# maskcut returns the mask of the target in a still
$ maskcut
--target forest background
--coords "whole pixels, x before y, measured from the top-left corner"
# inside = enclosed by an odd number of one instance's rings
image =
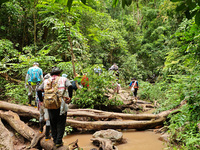
[[[198,149],[200,141],[200,135],[198,129],[200,121],[200,66],[199,62],[200,58],[200,0],[121,0],[83,0],[79,1],[73,0],[1,0],[0,5],[0,72],[1,94],[0,96],[2,100],[11,100],[15,103],[26,104],[28,100],[26,92],[24,80],[28,68],[32,66],[33,62],[39,62],[40,66],[44,72],[50,72],[51,68],[55,65],[63,69],[63,73],[67,74],[69,79],[73,79],[75,72],[81,75],[87,71],[90,82],[90,89],[86,92],[82,90],[78,90],[74,98],[73,103],[86,108],[93,108],[98,105],[120,105],[119,101],[106,99],[103,95],[114,80],[113,76],[106,70],[114,63],[118,63],[120,74],[120,82],[122,87],[127,87],[132,77],[137,77],[140,84],[139,97],[153,102],[157,101],[160,105],[156,113],[173,108],[179,104],[182,100],[186,100],[187,104],[180,108],[180,112],[169,117],[166,125],[171,136],[171,146],[175,149]],[[93,73],[93,69],[98,66],[103,69],[102,75],[98,76]]]

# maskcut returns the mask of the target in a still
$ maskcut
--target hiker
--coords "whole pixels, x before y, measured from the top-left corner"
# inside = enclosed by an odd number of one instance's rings
[[[116,63],[115,63],[109,68],[109,72],[111,70],[117,71],[118,69],[118,67]]]
[[[50,121],[51,131],[54,143],[56,147],[59,147],[63,145],[63,143],[62,139],[64,134],[68,108],[67,103],[68,105],[71,101],[72,95],[73,89],[72,91],[72,86],[69,80],[65,77],[61,77],[60,75],[62,71],[58,67],[54,67],[51,72],[51,76],[49,79],[45,80],[44,81],[44,87],[43,85],[44,91],[44,105],[48,110]]]
[[[89,86],[89,80],[87,76],[87,73],[84,73],[81,79],[81,82],[82,86],[88,88]]]
[[[119,93],[119,92],[121,85],[119,83],[119,72],[118,67],[116,63],[114,63],[109,69],[109,71],[113,71],[113,75],[115,76],[116,80],[116,81],[117,82],[113,83],[114,93],[120,94]]]
[[[132,93],[133,91],[134,101],[135,99],[137,104],[137,92],[139,88],[139,85],[137,80],[134,76],[134,78],[131,78],[131,83],[129,84],[129,88],[131,88]]]
[[[99,74],[97,75],[101,75],[102,71],[103,70],[99,67],[95,67],[97,68],[94,68],[94,73]]]
[[[44,106],[43,102],[44,92],[44,82],[42,82],[42,84],[38,87],[37,92],[37,93],[39,100],[39,104],[38,106],[40,114],[39,123],[40,129],[40,133],[44,132],[43,131],[43,127],[46,121],[45,139],[46,141],[50,139],[51,139],[50,132],[50,123],[48,111]],[[52,76],[49,73],[44,76],[44,80],[46,80],[50,78]]]
[[[28,85],[28,98],[29,100],[28,105],[31,106],[31,104],[33,97],[33,93],[34,95],[36,91],[39,86],[40,82],[43,81],[43,72],[41,68],[39,68],[39,63],[35,62],[34,61],[33,67],[31,67],[29,68],[25,78],[25,87],[26,89]],[[37,104],[35,101],[35,106],[37,106]]]

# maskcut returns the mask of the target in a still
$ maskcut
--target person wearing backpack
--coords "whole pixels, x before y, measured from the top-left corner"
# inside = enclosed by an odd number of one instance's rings
[[[62,139],[64,134],[68,108],[67,103],[68,105],[71,101],[72,96],[73,92],[72,85],[69,80],[65,77],[61,77],[60,75],[62,71],[58,67],[54,67],[51,72],[51,76],[49,79],[45,80],[44,81],[44,98],[43,103],[44,101],[44,107],[48,109],[49,116],[50,120],[51,131],[54,143],[56,147],[59,147],[63,145],[63,143]]]
[[[50,139],[51,139],[50,132],[50,123],[48,111],[44,106],[43,102],[44,96],[44,81],[43,81],[41,85],[39,86],[37,90],[37,94],[39,99],[39,103],[38,108],[40,113],[39,122],[40,129],[39,129],[40,131],[38,132],[42,133],[43,131],[43,127],[46,122],[45,138],[46,141]],[[49,79],[52,76],[49,73],[44,76],[44,80],[45,80]]]
[[[133,91],[134,101],[135,99],[137,104],[137,92],[139,88],[139,85],[137,80],[134,76],[134,78],[131,78],[131,83],[129,84],[129,88],[131,88],[132,93]]]
[[[25,79],[25,87],[26,89],[28,85],[28,98],[29,100],[28,105],[31,106],[32,101],[34,92],[36,92],[37,88],[38,88],[41,81],[43,81],[43,72],[41,68],[39,68],[39,63],[35,62],[34,61],[33,67],[30,67],[27,72]],[[35,101],[35,106],[37,106],[36,102]]]

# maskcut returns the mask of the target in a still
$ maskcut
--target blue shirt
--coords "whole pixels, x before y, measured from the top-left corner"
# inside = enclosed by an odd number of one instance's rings
[[[128,85],[131,87],[132,85],[132,83],[133,85],[135,81],[130,81],[132,82]],[[138,81],[136,81],[137,87],[139,87]]]
[[[34,66],[34,67],[29,68],[27,73],[28,77],[28,81],[33,82],[37,82],[41,81],[41,80],[43,73],[42,69],[38,67]]]

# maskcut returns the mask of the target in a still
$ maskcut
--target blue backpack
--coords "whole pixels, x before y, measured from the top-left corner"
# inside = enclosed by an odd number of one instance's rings
[[[30,72],[31,82],[36,82],[40,81],[40,69],[38,68],[32,67],[34,68],[31,68]]]

